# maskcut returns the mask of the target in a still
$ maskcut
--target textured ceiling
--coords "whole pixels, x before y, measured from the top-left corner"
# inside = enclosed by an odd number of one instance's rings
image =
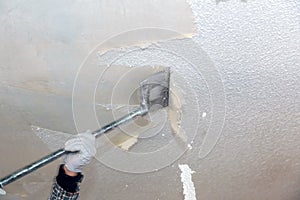
[[[72,84],[79,65],[84,67],[97,66],[97,72],[104,72],[108,63],[112,64],[111,60],[118,57],[110,68],[116,77],[119,70],[113,66],[169,66],[173,72],[172,76],[176,86],[182,89],[182,127],[185,131],[191,148],[184,148],[185,153],[181,155],[181,145],[175,146],[173,153],[160,155],[153,165],[158,171],[138,174],[123,172],[128,170],[126,160],[132,153],[141,152],[164,145],[164,140],[146,139],[134,146],[130,152],[122,152],[113,157],[120,160],[105,160],[105,154],[109,149],[99,147],[97,157],[85,172],[86,177],[82,185],[82,199],[183,199],[183,191],[178,164],[187,164],[195,173],[191,175],[195,186],[197,199],[249,199],[295,200],[300,198],[300,147],[299,143],[300,119],[300,4],[296,0],[254,1],[215,1],[209,0],[202,1],[190,0],[183,11],[193,14],[193,18],[185,17],[198,28],[194,38],[185,38],[178,34],[170,34],[171,30],[161,30],[159,36],[174,36],[182,39],[164,40],[151,45],[135,46],[103,52],[96,38],[86,39],[82,37],[78,43],[72,43],[74,38],[59,28],[52,30],[52,35],[47,36],[53,45],[47,55],[38,51],[34,54],[38,58],[28,61],[36,66],[37,71],[18,72],[11,63],[16,63],[23,69],[21,65],[31,58],[32,49],[50,47],[37,44],[33,37],[29,46],[22,46],[17,37],[14,44],[4,43],[10,38],[8,34],[1,38],[2,53],[1,78],[0,99],[1,107],[0,122],[2,129],[0,151],[10,157],[0,156],[1,165],[0,174],[4,175],[16,168],[49,152],[49,147],[33,133],[30,124],[62,132],[75,133],[70,93],[72,89]],[[58,162],[6,187],[9,195],[0,199],[41,199],[48,195]],[[91,106],[77,103],[75,116],[75,120],[78,130],[97,128],[97,124],[88,118],[79,118],[77,114],[84,117]],[[111,119],[105,108],[100,106],[96,110],[97,118],[104,123]],[[10,85],[7,81],[18,82],[15,78],[23,75],[33,82],[25,85]],[[11,30],[16,34],[20,34],[17,21],[11,20],[14,24],[6,28],[2,27],[1,31],[7,33]],[[87,74],[79,84],[83,89],[88,88],[93,74]],[[105,100],[100,98],[111,90],[96,90],[96,102],[102,105]],[[43,77],[50,74],[51,87],[35,77],[35,72]],[[14,18],[22,15],[15,11],[22,10],[22,5],[7,13],[6,17]],[[37,66],[57,61],[60,67],[48,65],[45,72]],[[106,73],[106,82],[99,82],[99,88],[104,85],[114,88]],[[176,13],[176,6],[183,5],[174,3],[174,7],[169,7],[167,12]],[[127,38],[134,37],[135,31],[120,36]],[[167,123],[163,123],[165,134],[169,133]],[[70,52],[69,42],[78,47]],[[166,159],[169,165],[161,170],[162,164]],[[141,167],[141,163],[132,162],[132,167]],[[52,23],[63,26],[63,21],[58,20]],[[46,31],[34,26],[37,33]],[[80,52],[80,41],[85,41]],[[30,38],[30,32],[21,32]],[[24,18],[23,24],[32,19]],[[59,43],[64,38],[65,44]],[[7,19],[1,18],[4,24]],[[90,97],[84,93],[82,97]],[[180,159],[174,159],[180,154]],[[182,31],[183,36],[188,32]],[[62,50],[55,53],[55,49]],[[126,5],[117,4],[121,7]]]

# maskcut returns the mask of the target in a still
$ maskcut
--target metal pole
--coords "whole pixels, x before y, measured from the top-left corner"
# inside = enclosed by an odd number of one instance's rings
[[[38,169],[55,160],[67,153],[64,149],[60,149],[42,158],[37,161],[22,168],[5,177],[0,180],[0,189],[12,182],[19,179],[24,176]],[[139,108],[133,111],[127,115],[105,126],[100,129],[93,132],[92,133],[96,138],[103,134],[108,132],[121,125],[130,121],[138,116],[142,116],[148,113],[148,111],[144,106],[140,106]]]
[[[65,150],[64,149],[60,149],[46,156],[35,162],[20,169],[5,177],[0,180],[0,187],[2,187],[9,184],[10,183],[32,172],[49,163],[55,160],[65,154]]]

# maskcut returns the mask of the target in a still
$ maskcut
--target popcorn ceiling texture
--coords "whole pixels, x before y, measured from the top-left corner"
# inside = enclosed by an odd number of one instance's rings
[[[236,0],[220,1],[206,0],[202,1],[190,0],[189,4],[194,17],[189,20],[197,26],[197,34],[191,39],[169,40],[165,43],[176,43],[179,49],[193,39],[203,49],[213,62],[222,78],[226,100],[225,124],[219,141],[211,153],[203,159],[199,159],[199,151],[205,135],[209,127],[212,114],[208,88],[205,84],[205,78],[191,73],[179,60],[175,67],[181,66],[181,76],[198,83],[195,90],[199,98],[199,111],[206,113],[206,117],[200,120],[198,132],[192,144],[193,148],[186,152],[177,163],[187,163],[194,172],[193,177],[197,199],[249,199],[296,200],[300,198],[300,147],[299,143],[300,121],[300,12],[300,4],[297,0],[251,1],[240,1]],[[24,17],[24,21],[20,21],[22,6],[16,4],[7,14],[5,18],[1,18],[1,23],[6,23],[9,18],[13,23],[9,26],[2,26],[1,32],[27,35],[29,43],[25,45],[17,38],[13,44],[4,43],[12,34],[2,34],[2,55],[9,59],[1,58],[1,82],[0,95],[1,126],[7,134],[1,134],[0,153],[9,152],[11,159],[0,157],[1,165],[0,174],[3,175],[46,152],[48,147],[31,132],[30,124],[64,132],[75,133],[71,110],[71,99],[68,95],[71,91],[71,85],[77,69],[84,56],[97,39],[82,37],[74,47],[81,46],[81,50],[70,49],[68,45],[76,36],[65,33],[61,28],[53,29],[45,39],[52,45],[50,53],[44,54],[41,50],[48,47],[36,41],[28,31],[18,32],[19,25],[33,29],[39,34],[45,31],[39,26],[24,26],[32,19]],[[82,199],[97,199],[98,195],[105,199],[183,199],[182,184],[180,180],[180,172],[176,163],[156,172],[136,175],[120,172],[109,168],[95,160],[86,170],[86,178],[82,186]],[[7,187],[10,196],[4,198],[25,199],[42,199],[51,183],[57,162],[38,172]],[[36,66],[48,63],[47,67],[35,72],[44,79],[35,78],[29,70],[24,73],[30,81],[23,85],[9,85],[2,76],[11,77],[21,76],[16,69],[27,69],[21,65],[34,55],[35,59],[30,62]],[[127,65],[163,64],[158,61],[165,61],[164,66],[171,66],[172,60],[168,62],[162,57],[151,58],[151,50],[150,57],[142,63],[133,56],[116,64]],[[119,50],[108,51],[103,57],[119,55]],[[185,102],[193,101],[194,95],[184,95]],[[57,27],[68,23],[56,19]],[[147,49],[141,48],[135,55],[142,55]],[[37,190],[33,182],[43,182]],[[196,118],[196,114],[183,112],[183,114]],[[49,62],[56,59],[57,66]],[[23,149],[13,150],[22,144]],[[18,68],[12,63],[18,63]],[[15,144],[8,146],[2,144]],[[183,124],[183,128],[189,128]]]
[[[300,107],[299,101],[300,93],[300,50],[299,45],[300,39],[299,12],[300,6],[298,1],[249,1],[245,2],[233,1],[220,2],[216,5],[211,1],[198,2],[193,0],[191,5],[196,17],[199,33],[194,39],[200,44],[217,66],[222,77],[226,96],[226,120],[222,135],[217,146],[209,156],[201,161],[194,161],[193,154],[186,159],[193,170],[197,171],[197,175],[193,176],[198,199],[300,199],[299,187],[300,165],[299,155]]]

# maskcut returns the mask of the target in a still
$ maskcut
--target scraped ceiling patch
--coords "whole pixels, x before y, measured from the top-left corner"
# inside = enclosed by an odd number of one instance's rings
[[[28,1],[5,1],[1,2],[0,22],[0,58],[1,62],[0,73],[1,82],[9,86],[45,93],[64,95],[71,94],[72,85],[75,74],[77,68],[89,52],[98,45],[109,38],[130,30],[152,27],[171,30],[179,33],[178,35],[170,34],[163,34],[167,32],[156,31],[150,32],[149,31],[141,32],[133,37],[126,37],[125,33],[111,43],[107,43],[98,51],[104,52],[110,49],[124,47],[134,45],[146,45],[149,43],[180,37],[191,37],[195,32],[191,8],[185,0],[179,0],[175,1],[171,0],[158,1],[138,0],[113,0],[91,1],[64,1],[54,0],[36,1],[30,0]]]

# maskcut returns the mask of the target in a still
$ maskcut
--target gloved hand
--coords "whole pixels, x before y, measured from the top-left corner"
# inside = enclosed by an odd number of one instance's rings
[[[95,143],[95,136],[91,134],[91,130],[90,132],[89,130],[84,133],[78,134],[75,138],[68,140],[65,144],[65,151],[72,151],[70,152],[80,151],[77,153],[69,153],[65,155],[64,159],[64,163],[67,169],[72,172],[81,172],[83,167],[88,164],[90,163],[91,159],[95,156],[96,152]]]

